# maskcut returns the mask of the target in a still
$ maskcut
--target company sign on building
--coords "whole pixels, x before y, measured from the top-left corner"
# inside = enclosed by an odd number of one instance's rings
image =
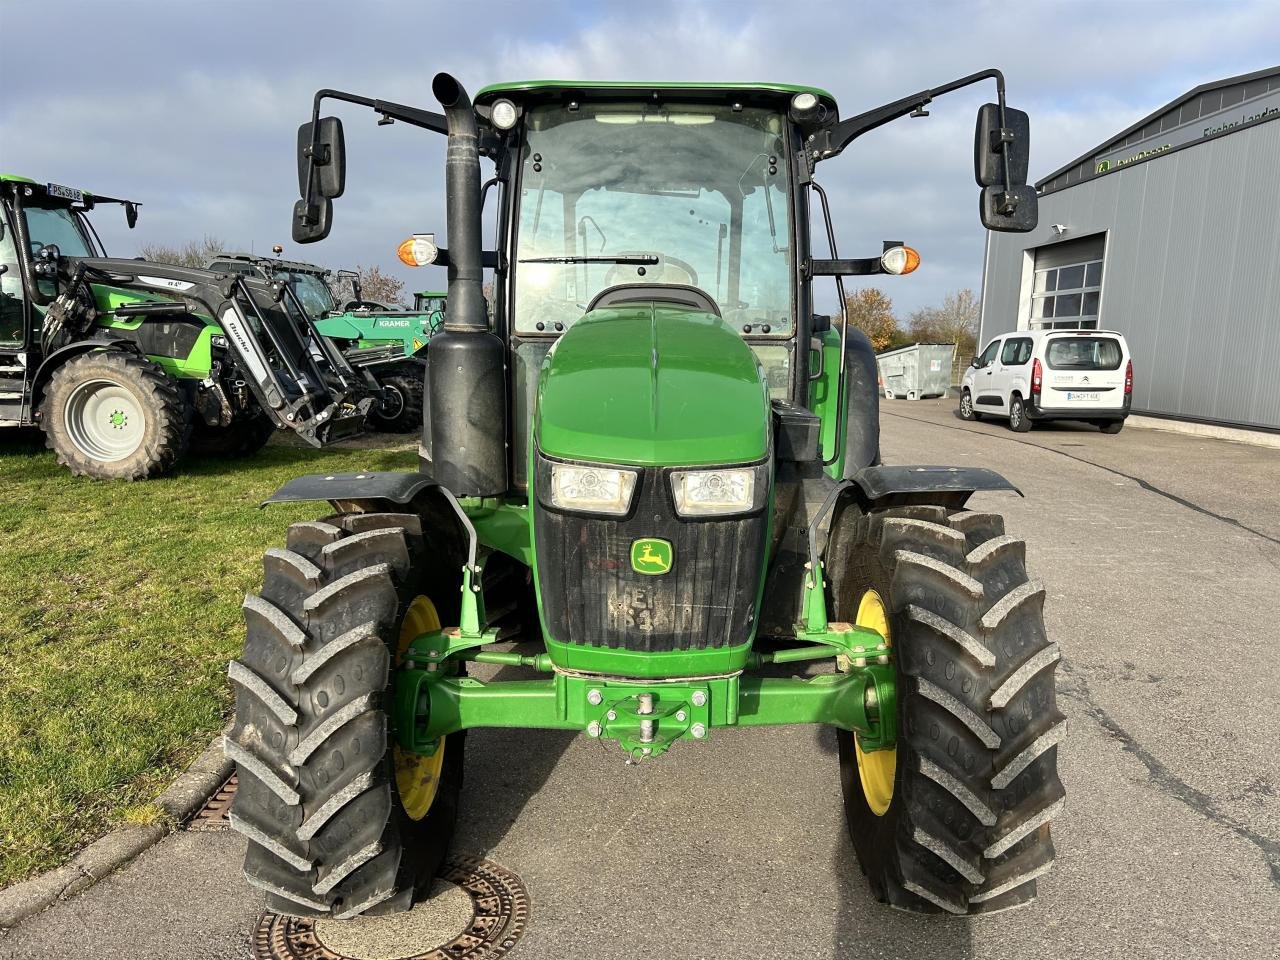
[[[1223,133],[1280,114],[1280,90],[1273,90],[1246,103],[1238,104],[1207,113],[1165,129],[1142,141],[1128,143],[1120,149],[1098,155],[1094,161],[1094,174],[1101,174],[1137,161],[1144,160],[1193,141]]]

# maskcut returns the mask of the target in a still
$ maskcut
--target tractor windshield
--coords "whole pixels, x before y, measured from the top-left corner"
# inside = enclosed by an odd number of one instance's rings
[[[65,206],[41,206],[29,201],[23,208],[29,237],[33,253],[42,245],[55,244],[61,255],[80,257],[91,257],[96,255],[76,213]]]
[[[581,315],[594,294],[621,283],[687,284],[701,288],[719,304],[723,317],[738,329],[755,324],[754,332],[786,337],[792,330],[792,255],[788,164],[782,115],[768,110],[703,104],[606,104],[536,107],[527,116],[516,257],[515,329],[524,333],[565,329]]]
[[[321,277],[315,274],[284,270],[276,270],[274,277],[287,283],[312,319],[318,319],[336,309],[337,305],[332,293]]]

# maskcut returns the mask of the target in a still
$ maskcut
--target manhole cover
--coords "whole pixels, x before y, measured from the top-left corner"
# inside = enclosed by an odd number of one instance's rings
[[[189,830],[218,830],[227,828],[229,824],[228,816],[237,785],[237,776],[233,773],[197,813],[191,819],[185,827]]]
[[[341,921],[263,913],[253,937],[254,960],[496,960],[512,949],[527,929],[530,899],[520,877],[489,860],[457,855],[446,862],[429,899],[406,913]]]

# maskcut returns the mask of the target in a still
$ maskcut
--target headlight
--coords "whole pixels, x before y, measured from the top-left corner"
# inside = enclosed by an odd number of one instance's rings
[[[674,471],[670,475],[676,512],[683,516],[709,516],[750,512],[755,505],[757,468],[750,467],[718,470]]]
[[[551,505],[563,509],[612,515],[623,515],[628,512],[637,478],[635,471],[598,466],[588,466],[553,463],[551,467]]]

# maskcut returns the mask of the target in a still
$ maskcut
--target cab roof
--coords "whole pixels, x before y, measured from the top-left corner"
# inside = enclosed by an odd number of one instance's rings
[[[210,258],[210,263],[218,261],[239,261],[262,266],[273,270],[282,269],[300,273],[308,273],[322,276],[326,276],[332,273],[331,269],[314,264],[284,260],[272,257],[244,252],[221,252]]]
[[[700,100],[720,99],[735,96],[752,101],[770,101],[782,106],[798,93],[812,93],[832,111],[836,110],[836,101],[828,91],[813,86],[771,83],[743,83],[731,82],[709,83],[685,82],[595,81],[545,79],[504,82],[485,86],[476,94],[475,103],[486,105],[503,95],[517,99],[554,100],[574,92],[585,99],[648,98],[656,93],[663,93],[673,97]]]

